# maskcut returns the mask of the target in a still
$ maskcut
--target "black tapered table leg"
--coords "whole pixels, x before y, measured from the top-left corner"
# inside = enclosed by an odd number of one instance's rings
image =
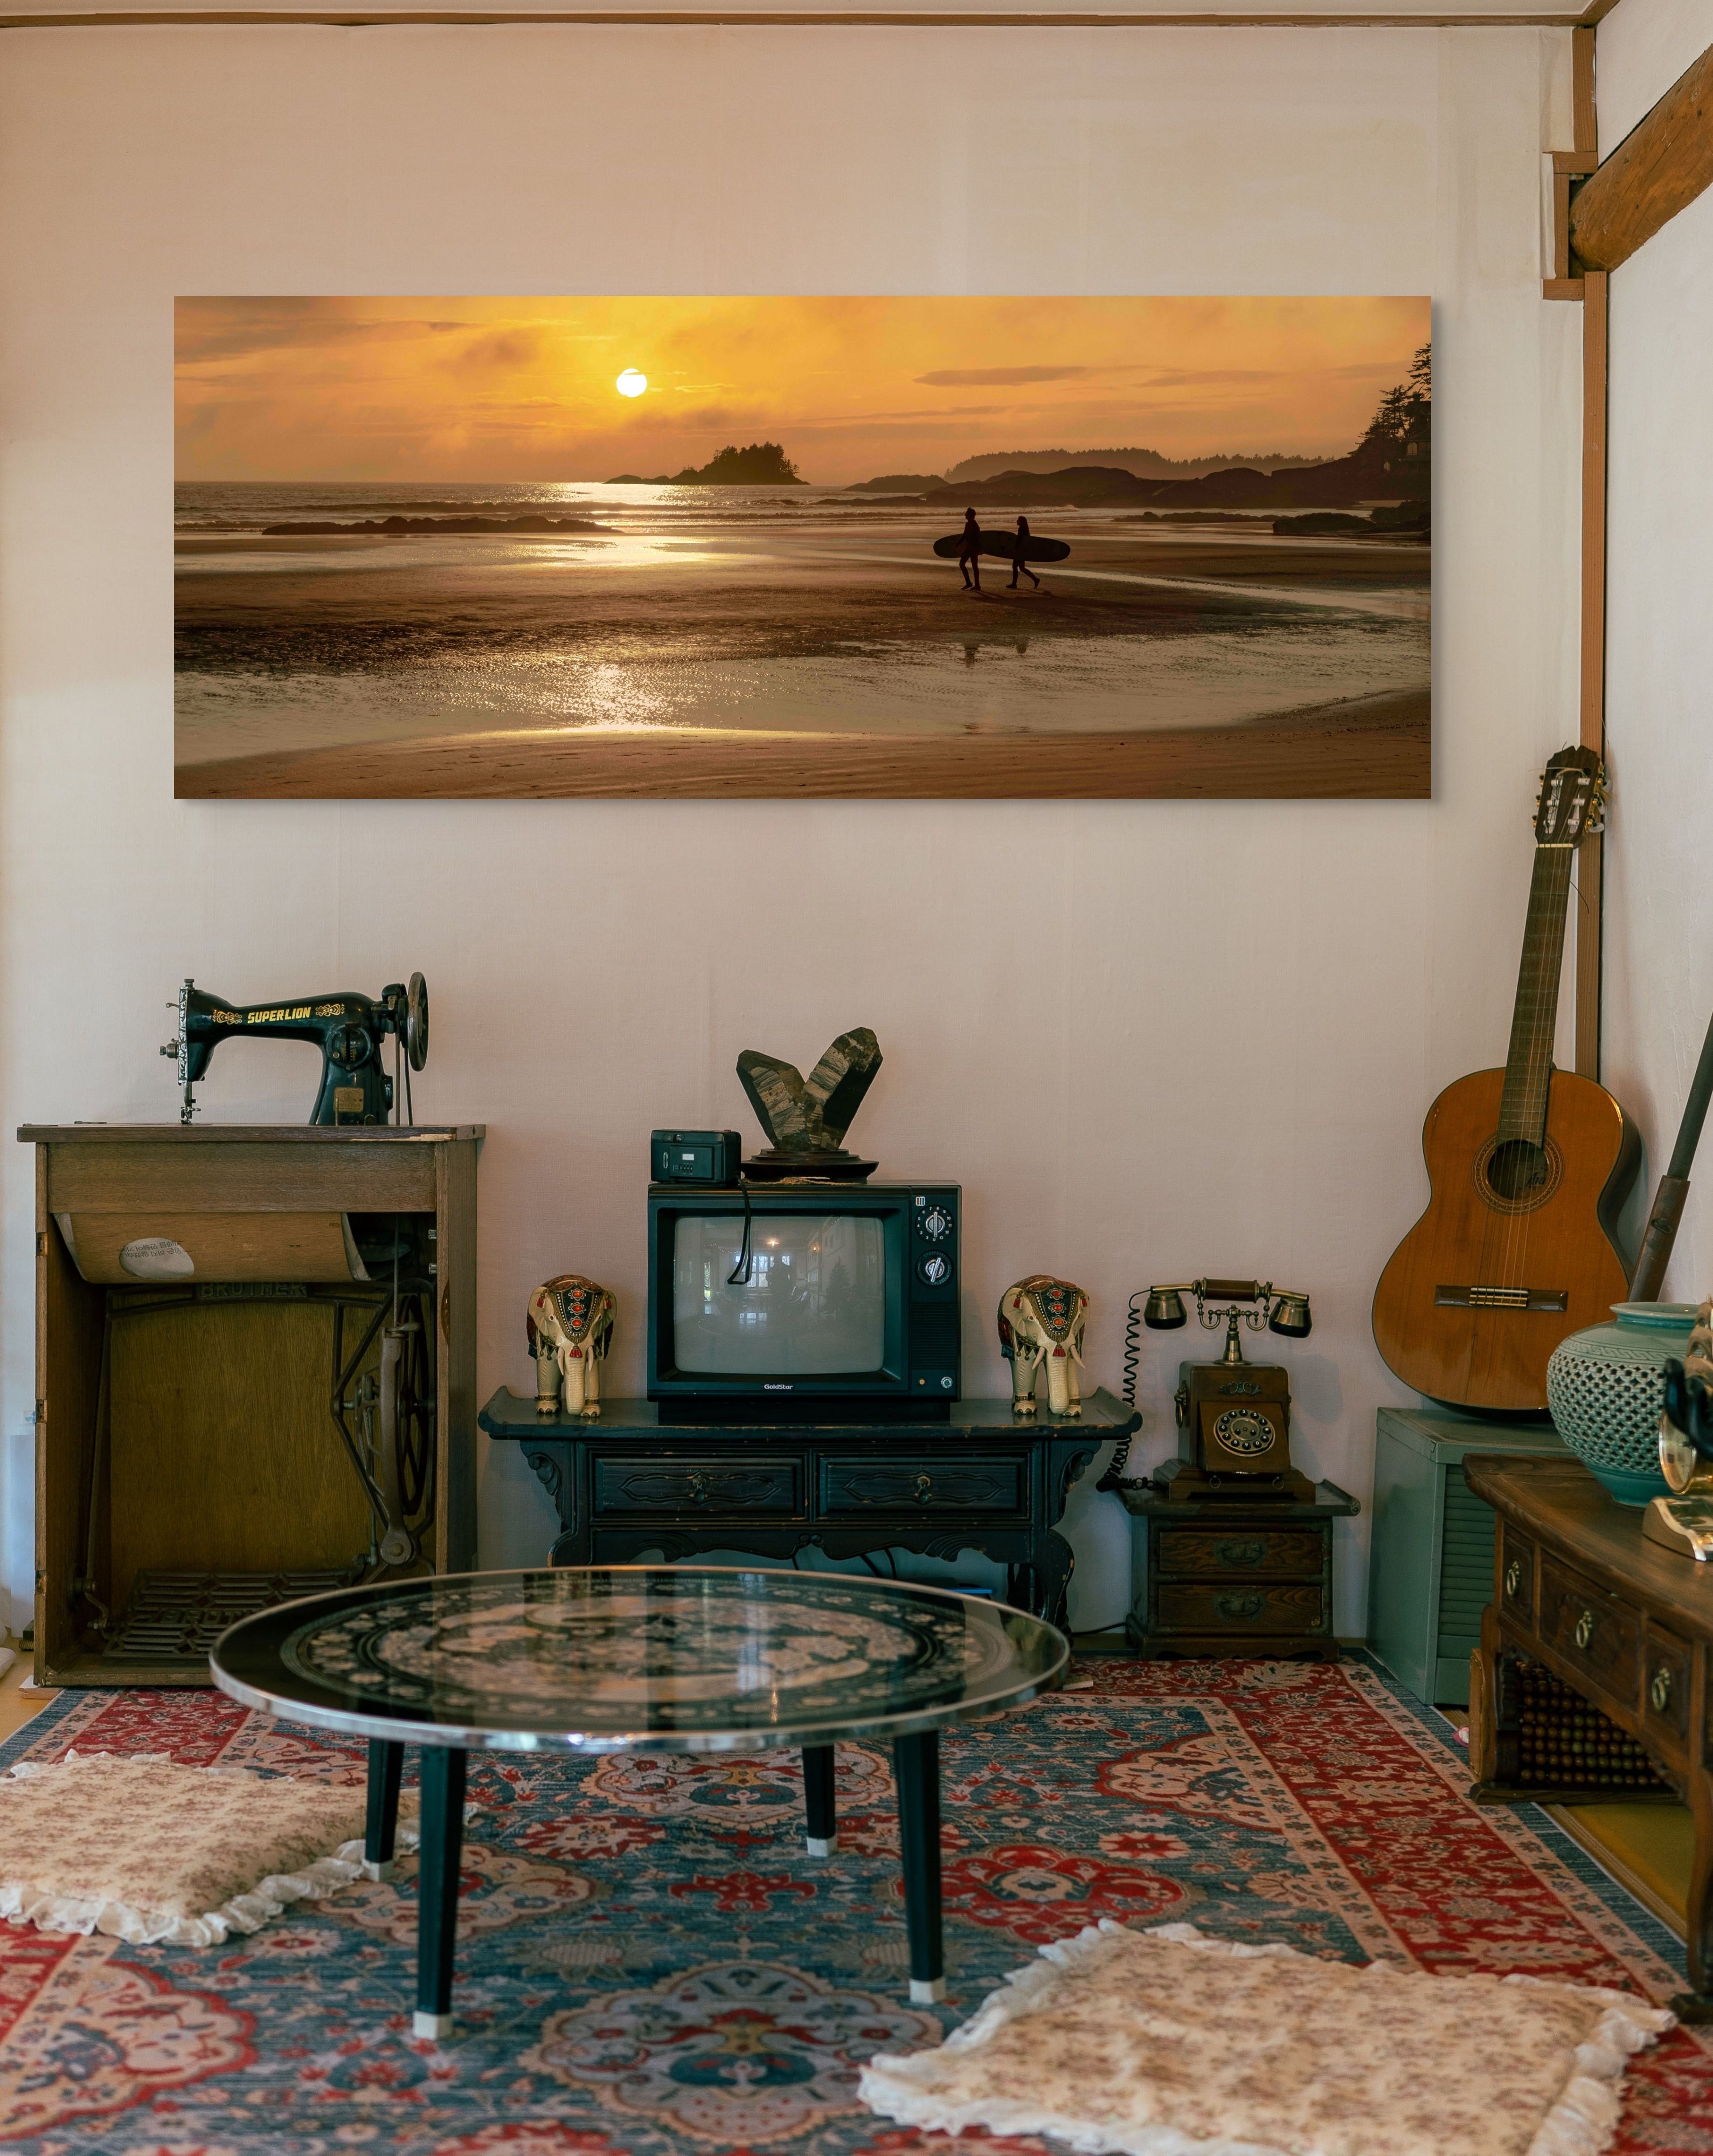
[[[367,1810],[364,1871],[372,1880],[386,1880],[391,1877],[394,1853],[403,1754],[403,1743],[377,1739],[369,1741],[367,1794]]]
[[[452,2033],[451,1999],[460,1869],[466,1755],[463,1748],[425,1745],[422,1750],[418,1977],[413,2032],[418,2037],[443,2037]]]
[[[915,2005],[936,2004],[945,1997],[941,1912],[939,1751],[937,1732],[898,1738],[894,1744],[895,1774],[900,1816],[910,1964],[910,1999]]]
[[[825,1857],[835,1853],[837,1847],[834,1747],[828,1745],[803,1748],[802,1756],[805,1798],[807,1851],[811,1856]]]

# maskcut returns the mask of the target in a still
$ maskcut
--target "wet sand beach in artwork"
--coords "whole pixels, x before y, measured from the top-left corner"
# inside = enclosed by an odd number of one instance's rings
[[[1228,514],[1190,526],[1091,510],[1030,508],[1033,531],[1069,543],[1070,559],[1041,568],[1042,588],[1008,589],[1008,564],[984,560],[978,595],[932,545],[958,522],[942,505],[866,500],[843,490],[566,485],[379,490],[348,488],[181,487],[177,531],[177,791],[181,796],[460,794],[951,793],[1424,796],[1429,790],[1429,547],[1415,537],[1274,536],[1270,518]]]

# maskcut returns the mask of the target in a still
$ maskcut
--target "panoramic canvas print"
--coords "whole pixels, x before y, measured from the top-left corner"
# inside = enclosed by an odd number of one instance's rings
[[[180,796],[316,797],[636,794],[1426,796],[1430,788],[1431,352],[1427,298],[189,297],[177,302],[176,777]]]

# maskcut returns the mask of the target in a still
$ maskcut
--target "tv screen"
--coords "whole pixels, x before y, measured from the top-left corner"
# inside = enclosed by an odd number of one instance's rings
[[[681,1373],[791,1377],[873,1372],[884,1363],[886,1306],[885,1222],[871,1214],[767,1214],[757,1209],[751,1221],[748,1281],[731,1279],[741,1265],[743,1220],[730,1215],[680,1216],[675,1224],[672,1265],[674,1359]]]

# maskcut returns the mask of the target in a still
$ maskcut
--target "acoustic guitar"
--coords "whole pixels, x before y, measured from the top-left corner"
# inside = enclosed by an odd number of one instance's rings
[[[1551,1061],[1572,862],[1581,839],[1599,828],[1605,776],[1594,750],[1568,747],[1549,759],[1534,818],[1536,849],[1508,1056],[1504,1069],[1474,1072],[1446,1088],[1428,1110],[1423,1142],[1432,1193],[1427,1209],[1393,1255],[1378,1281],[1372,1322],[1382,1358],[1403,1381],[1439,1403],[1502,1413],[1545,1409],[1547,1358],[1568,1334],[1598,1322],[1626,1295],[1627,1269],[1613,1240],[1614,1221],[1639,1165],[1639,1137],[1617,1101],[1594,1081],[1555,1068]]]

